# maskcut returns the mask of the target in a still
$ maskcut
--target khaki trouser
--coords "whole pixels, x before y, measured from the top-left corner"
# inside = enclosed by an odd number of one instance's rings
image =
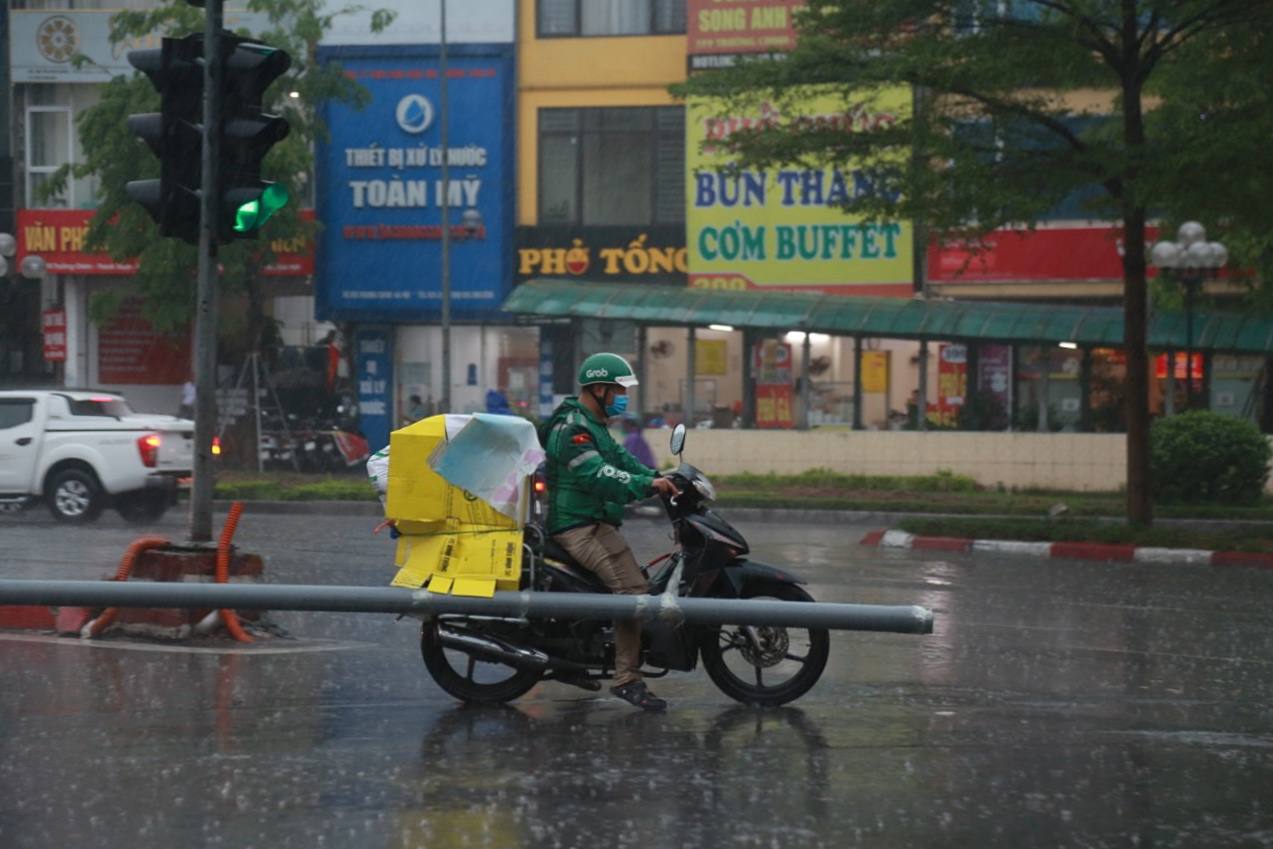
[[[640,594],[648,592],[648,585],[629,546],[615,527],[603,523],[571,529],[552,538],[582,566],[600,577],[609,590],[616,594]],[[616,620],[614,624],[615,640],[615,673],[613,685],[617,687],[640,679],[639,660],[641,626],[638,620]]]

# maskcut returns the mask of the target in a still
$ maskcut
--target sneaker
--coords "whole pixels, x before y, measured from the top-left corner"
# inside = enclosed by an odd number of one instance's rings
[[[643,681],[637,680],[623,685],[611,688],[611,693],[621,699],[635,706],[647,711],[661,711],[666,709],[667,705],[666,701],[657,697],[651,692]]]
[[[579,673],[577,674],[559,674],[555,676],[555,680],[561,683],[580,688],[589,691],[596,692],[601,689],[601,683],[594,679],[590,678],[585,674]]]

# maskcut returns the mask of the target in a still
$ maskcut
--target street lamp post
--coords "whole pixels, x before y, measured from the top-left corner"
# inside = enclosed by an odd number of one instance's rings
[[[452,356],[451,333],[451,255],[449,176],[449,118],[448,75],[448,51],[446,23],[446,0],[439,0],[439,110],[441,158],[441,282],[442,384],[440,396],[441,412],[451,413],[451,362]],[[462,213],[460,223],[467,237],[472,238],[482,231],[485,222],[477,209],[470,208]]]
[[[17,247],[17,242],[13,235],[6,233],[0,233],[0,276],[7,276],[8,266],[8,258],[15,255]]]
[[[439,43],[440,47],[439,76],[439,105],[442,197],[440,206],[441,226],[441,284],[442,382],[440,398],[442,414],[451,413],[451,298],[449,212],[449,132],[448,69],[446,19],[446,0],[439,0]]]
[[[41,301],[28,302],[20,293],[19,278],[41,282],[47,277],[47,263],[41,255],[26,254],[17,268],[11,267],[11,260],[17,254],[17,239],[11,233],[0,233],[0,313],[11,320],[0,323],[0,331],[12,333],[22,347],[24,354],[22,368],[24,372],[30,369],[26,355],[33,341],[25,335],[31,325],[23,325],[24,321],[39,320],[40,312],[35,305]]]
[[[1194,221],[1187,221],[1178,229],[1176,242],[1160,241],[1151,248],[1151,263],[1159,268],[1166,278],[1178,282],[1184,287],[1186,316],[1186,407],[1193,408],[1193,375],[1192,371],[1193,351],[1193,312],[1197,291],[1205,280],[1214,277],[1227,262],[1228,254],[1227,248],[1219,242],[1207,242],[1204,226]],[[1174,362],[1168,364],[1168,369],[1174,373]]]
[[[22,260],[19,270],[22,277],[34,280],[43,280],[47,273],[47,265],[43,257],[35,254],[27,254]],[[9,260],[17,253],[17,242],[13,235],[6,233],[0,233],[0,278],[8,277],[10,269]]]

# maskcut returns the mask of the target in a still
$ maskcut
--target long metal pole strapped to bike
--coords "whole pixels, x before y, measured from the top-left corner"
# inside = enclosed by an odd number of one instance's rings
[[[102,581],[49,581],[0,579],[0,604],[251,609],[438,615],[478,615],[525,618],[615,619],[658,620],[699,624],[728,624],[925,634],[933,632],[933,613],[919,605],[879,605],[746,599],[686,598],[670,595],[621,595],[501,591],[488,598],[458,596],[389,587],[151,583],[121,583]]]

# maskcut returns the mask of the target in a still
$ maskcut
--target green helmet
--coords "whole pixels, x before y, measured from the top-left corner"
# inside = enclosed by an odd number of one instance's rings
[[[578,381],[581,386],[596,384],[616,384],[628,388],[638,385],[638,381],[630,364],[621,356],[611,353],[599,353],[587,357],[581,365]]]

